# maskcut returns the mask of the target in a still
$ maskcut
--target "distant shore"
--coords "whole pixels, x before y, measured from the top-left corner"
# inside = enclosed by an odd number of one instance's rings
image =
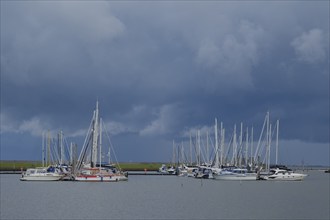
[[[0,163],[0,171],[5,172],[11,171],[13,172],[17,172],[24,171],[28,168],[42,167],[42,162],[40,161],[17,160],[1,160]],[[162,164],[166,164],[167,163],[157,162],[120,162],[119,164],[119,168],[125,171],[158,171]]]
[[[42,165],[41,161],[18,160],[1,160],[0,163],[0,169],[1,173],[7,173],[9,172],[14,173],[18,173],[22,171],[24,171],[28,168],[30,168],[41,167]],[[119,168],[124,171],[158,171],[162,164],[164,164],[168,166],[170,165],[169,163],[157,162],[119,162]],[[330,168],[330,167],[326,166],[318,165],[300,166],[302,165],[288,165],[288,167],[293,169],[296,170],[329,170]]]

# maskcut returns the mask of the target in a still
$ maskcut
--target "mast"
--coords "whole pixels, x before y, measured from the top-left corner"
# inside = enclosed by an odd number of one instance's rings
[[[185,154],[184,153],[184,149],[183,140],[181,143],[181,161],[180,162],[182,165],[185,164],[185,160],[184,156]]]
[[[278,165],[278,145],[279,131],[279,120],[277,120],[276,130],[277,128],[276,137],[276,153],[275,164]]]
[[[50,165],[50,143],[51,139],[50,136],[50,132],[48,129],[47,142],[47,159],[46,166]]]
[[[250,143],[251,147],[250,146],[251,149],[251,164],[254,164],[253,149],[253,125],[251,128],[251,139],[250,137],[251,141],[251,145]]]
[[[246,127],[246,134],[245,149],[245,164],[247,168],[248,162],[248,149],[249,145],[248,147],[249,144],[248,127]]]
[[[206,133],[206,161],[209,165],[210,160],[209,159],[209,135],[207,130]]]
[[[271,135],[271,131],[270,116],[268,112],[267,123],[267,139],[268,137],[267,144],[267,149],[268,149],[266,157],[268,161],[267,165],[266,163],[267,169],[269,172],[269,166],[268,168],[269,161],[270,157],[269,159],[270,151],[270,145]]]
[[[70,163],[72,166],[73,162],[73,144],[74,143],[70,142]]]
[[[215,136],[215,167],[218,168],[219,166],[219,157],[218,142],[218,133],[217,122],[217,118],[215,118],[215,124],[214,128]]]
[[[240,132],[240,141],[239,145],[242,146],[243,138],[243,124],[241,121]]]
[[[237,145],[236,130],[236,123],[234,126],[233,142],[233,162],[232,162],[235,167],[237,165],[236,158]]]
[[[42,134],[42,167],[44,167],[45,163],[44,164],[45,160],[45,155],[44,157],[45,152],[44,147],[45,149],[44,142],[44,131]]]
[[[201,152],[200,137],[200,130],[198,130],[197,133],[197,142],[198,152],[197,150],[198,154],[198,166],[200,166],[201,162]]]
[[[91,167],[94,167],[96,163],[97,159],[97,154],[98,136],[98,119],[99,115],[98,106],[98,100],[96,103],[96,107],[94,116],[93,131],[92,148],[91,163]]]
[[[223,128],[223,124],[221,121],[221,131],[220,129],[221,133],[221,149],[220,153],[221,151],[220,161],[220,165],[223,165],[224,163],[224,149],[225,133],[225,128]]]
[[[263,125],[262,130],[260,134],[258,142],[255,153],[254,158],[254,160],[258,160],[254,162],[259,163],[259,150],[261,142],[261,140],[263,136],[263,133],[266,125],[266,127],[266,141],[268,137],[267,138],[268,133],[267,132],[268,132],[269,120],[269,112],[267,112]]]
[[[76,143],[72,143],[72,161],[71,165],[72,165],[74,171],[76,169],[77,161],[77,145]]]
[[[267,169],[269,172],[270,166],[270,154],[271,140],[271,135],[272,137],[271,133],[272,129],[272,125],[270,123],[269,128],[269,135],[268,146],[268,150],[267,154],[268,152],[267,159],[268,163],[267,164]]]
[[[190,165],[194,164],[193,163],[192,156],[192,141],[191,132],[190,134],[190,144],[189,142],[190,148]]]
[[[111,162],[111,156],[110,147],[109,145],[108,152],[108,163],[110,166]]]
[[[63,164],[64,156],[63,141],[63,134],[61,129],[60,132],[58,134],[58,139],[59,155],[59,164],[61,165]]]
[[[239,142],[240,140],[239,147],[240,145],[239,156],[238,154],[239,158],[237,159],[239,159],[238,163],[240,168],[242,165],[243,149],[243,144],[242,146],[243,142],[243,124],[241,121],[240,132],[240,137],[238,138],[240,138]]]
[[[172,146],[172,166],[174,166],[175,162],[175,142],[173,139]]]
[[[101,154],[102,148],[102,117],[100,120],[99,135],[99,170],[101,170],[101,166],[102,158]]]

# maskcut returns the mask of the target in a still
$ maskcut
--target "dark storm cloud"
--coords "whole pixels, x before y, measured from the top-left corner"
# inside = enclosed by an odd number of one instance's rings
[[[6,153],[19,144],[8,140],[15,134],[24,136],[28,142],[27,134],[40,137],[43,130],[55,131],[62,129],[71,137],[81,137],[85,134],[96,100],[100,101],[101,112],[109,129],[121,148],[119,154],[125,155],[128,151],[147,152],[134,159],[123,156],[124,160],[160,160],[163,155],[155,155],[155,151],[170,153],[172,138],[182,139],[186,130],[212,126],[215,117],[219,117],[230,128],[234,123],[261,124],[266,111],[270,110],[273,118],[281,119],[281,138],[285,140],[297,140],[308,143],[329,144],[329,21],[328,2],[322,2],[173,2],[24,2],[6,2],[1,2],[1,119],[2,147],[6,144]]]

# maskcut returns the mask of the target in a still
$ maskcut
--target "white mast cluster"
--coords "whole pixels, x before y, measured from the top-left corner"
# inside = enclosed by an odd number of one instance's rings
[[[185,159],[184,146],[183,148],[184,142],[181,142],[180,150],[181,156],[178,163],[189,164],[194,164],[199,166],[204,164],[216,168],[220,168],[226,166],[245,167],[251,170],[262,166],[269,170],[271,161],[270,154],[271,156],[272,135],[276,129],[276,146],[275,164],[278,164],[278,145],[279,119],[276,123],[276,128],[273,128],[270,122],[270,114],[267,112],[256,149],[254,149],[254,130],[253,125],[249,130],[249,126],[244,129],[243,123],[240,124],[240,132],[238,137],[237,134],[236,124],[234,125],[233,132],[227,142],[225,139],[225,129],[221,121],[219,130],[218,125],[218,119],[215,117],[214,132],[214,140],[213,142],[209,135],[209,131],[206,132],[206,142],[201,141],[201,130],[196,130],[196,139],[192,141],[192,135],[189,136],[189,144],[190,158]],[[195,155],[195,163],[193,160],[193,152]],[[178,146],[174,146],[174,140],[173,142],[173,147],[180,147]],[[206,143],[206,146],[202,144]],[[194,147],[195,151],[192,151]],[[175,152],[174,148],[172,152]]]
[[[77,144],[73,143],[68,144],[62,130],[60,131],[59,131],[57,135],[57,139],[52,137],[50,131],[42,133],[42,165],[43,167],[51,165],[64,165],[62,164],[72,165],[73,163],[76,158]]]

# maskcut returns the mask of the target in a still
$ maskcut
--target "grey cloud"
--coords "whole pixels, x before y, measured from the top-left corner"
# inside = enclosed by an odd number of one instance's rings
[[[175,104],[171,104],[169,105],[165,105],[160,107],[160,109],[154,114],[156,114],[156,118],[149,124],[138,133],[143,136],[146,135],[157,135],[166,134],[168,133],[176,127],[175,125],[176,125],[177,120],[179,120],[180,114],[178,114],[178,110],[179,108]]]
[[[298,60],[305,61],[311,63],[316,63],[320,62],[325,61],[326,55],[326,40],[325,35],[322,30],[318,29],[314,29],[309,31],[294,39],[291,44],[295,50],[296,54],[297,54]]]
[[[211,126],[215,117],[220,117],[229,128],[235,123],[258,124],[267,110],[283,121],[281,137],[286,140],[297,139],[308,142],[328,142],[329,106],[329,69],[325,61],[329,59],[327,40],[329,13],[325,2],[172,2],[65,2],[17,2],[1,1],[1,131],[6,145],[16,148],[11,137],[20,129],[27,144],[41,129],[62,130],[74,138],[82,137],[89,124],[96,98],[100,101],[101,113],[109,130],[121,148],[122,155],[132,150],[146,152],[167,152],[167,147],[172,145],[172,138],[181,138],[186,131]]]
[[[228,90],[226,85],[230,85],[232,89],[241,88],[249,88],[253,87],[251,72],[254,66],[258,64],[259,57],[262,53],[262,47],[259,45],[263,44],[262,40],[265,36],[264,32],[261,27],[259,27],[247,21],[242,21],[238,28],[237,33],[227,34],[222,41],[218,42],[207,40],[203,42],[198,52],[197,59],[201,65],[205,65],[211,72],[215,71],[212,76],[206,78],[212,80],[208,82],[208,88]]]

